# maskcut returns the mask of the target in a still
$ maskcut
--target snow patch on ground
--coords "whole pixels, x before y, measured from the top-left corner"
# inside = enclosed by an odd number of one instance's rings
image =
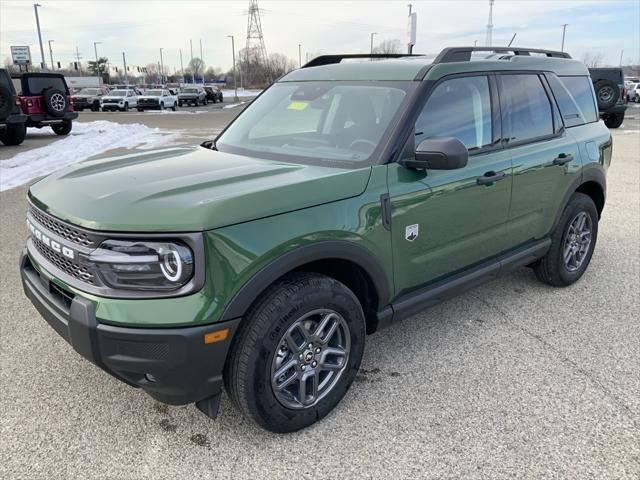
[[[98,154],[117,148],[140,148],[147,149],[166,145],[176,140],[177,135],[164,133],[160,129],[147,127],[141,124],[120,124],[108,121],[95,121],[86,123],[74,122],[71,134],[46,146],[20,153],[10,159],[0,162],[0,191],[4,191],[21,185],[34,178],[46,175],[65,166],[79,162]],[[28,129],[28,135],[41,135],[45,134],[35,129]]]
[[[260,94],[264,90],[242,89],[238,88],[238,97],[254,97]],[[236,91],[232,88],[221,89],[225,98],[233,97]]]
[[[225,109],[234,108],[244,104],[248,102],[242,101],[240,102],[226,105],[221,108]]]

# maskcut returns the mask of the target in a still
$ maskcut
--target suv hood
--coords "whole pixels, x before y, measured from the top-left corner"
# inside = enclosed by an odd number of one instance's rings
[[[109,99],[123,100],[124,99],[128,97],[124,96],[117,96],[109,95],[105,95],[101,97],[102,100]]]
[[[84,162],[63,169],[39,181],[30,188],[29,197],[34,204],[55,216],[74,224],[95,230],[139,232],[203,231],[356,196],[365,190],[371,171],[370,167],[354,170],[276,162],[209,150],[203,147],[179,147]]]

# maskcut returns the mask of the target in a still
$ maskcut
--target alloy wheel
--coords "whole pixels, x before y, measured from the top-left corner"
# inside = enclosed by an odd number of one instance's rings
[[[565,237],[563,247],[563,256],[564,264],[568,271],[572,272],[578,270],[584,262],[589,250],[592,240],[592,231],[593,227],[591,218],[586,212],[582,211],[576,215],[569,225]]]
[[[60,93],[56,93],[51,96],[51,105],[54,110],[58,112],[59,112],[63,111],[66,106],[66,101],[63,95],[59,94]]]
[[[350,333],[348,325],[341,315],[331,309],[320,309],[309,312],[298,319],[292,324],[281,338],[274,356],[270,373],[272,390],[277,399],[283,406],[294,409],[308,408],[314,406],[334,388],[345,369],[348,363],[350,348]]]

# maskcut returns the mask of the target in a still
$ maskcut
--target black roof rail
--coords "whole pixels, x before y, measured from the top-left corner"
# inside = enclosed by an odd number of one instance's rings
[[[473,52],[509,53],[518,56],[528,56],[532,53],[544,54],[548,57],[571,59],[571,56],[565,52],[541,49],[517,47],[488,47],[451,47],[443,49],[435,59],[434,64],[442,63],[461,62],[470,61]]]
[[[358,59],[356,58],[382,59],[397,58],[423,56],[416,54],[396,54],[390,53],[388,54],[340,54],[322,55],[315,58],[301,67],[304,68],[320,66],[339,63],[344,59]]]

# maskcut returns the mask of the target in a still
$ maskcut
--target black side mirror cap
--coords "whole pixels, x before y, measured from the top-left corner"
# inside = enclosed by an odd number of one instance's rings
[[[402,159],[398,162],[406,168],[419,169],[448,170],[458,169],[465,167],[468,162],[468,149],[460,140],[454,137],[434,137],[423,140],[417,147],[414,158]]]

